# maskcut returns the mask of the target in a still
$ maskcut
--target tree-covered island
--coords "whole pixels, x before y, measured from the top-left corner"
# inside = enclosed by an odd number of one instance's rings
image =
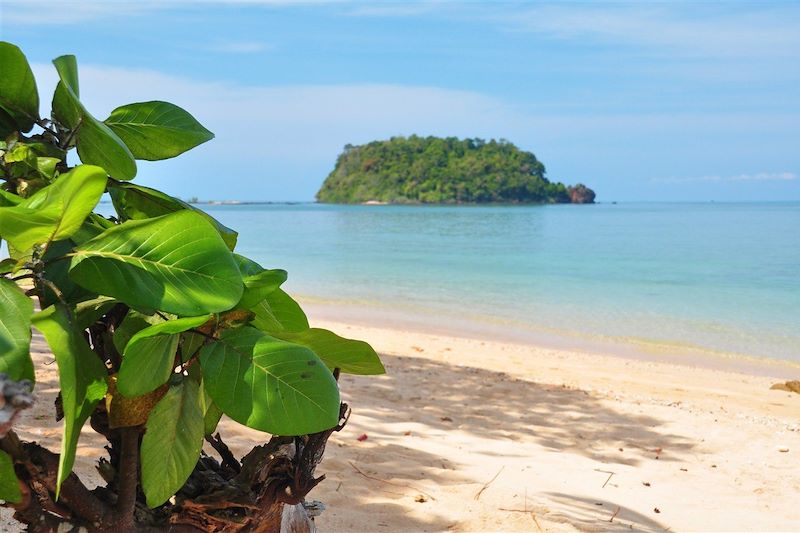
[[[327,177],[317,195],[318,202],[351,204],[369,202],[443,204],[466,203],[594,203],[595,193],[584,185],[567,186],[561,183],[549,181],[545,176],[545,166],[530,152],[524,151],[505,140],[495,140],[424,137],[413,135],[409,137],[394,137],[386,141],[376,141],[360,146],[347,145],[337,159],[335,168]]]

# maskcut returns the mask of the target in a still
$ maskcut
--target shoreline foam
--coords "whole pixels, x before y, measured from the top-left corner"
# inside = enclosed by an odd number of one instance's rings
[[[346,302],[320,299],[303,295],[297,298],[312,319],[358,325],[383,329],[408,330],[425,334],[493,341],[503,343],[535,346],[549,349],[586,352],[642,361],[649,361],[737,372],[781,379],[796,379],[800,374],[800,362],[749,354],[723,351],[676,341],[585,334],[575,331],[533,326],[525,331],[507,327],[507,323],[451,319],[425,320],[425,315],[413,317],[401,312],[397,313],[371,307],[364,302]]]

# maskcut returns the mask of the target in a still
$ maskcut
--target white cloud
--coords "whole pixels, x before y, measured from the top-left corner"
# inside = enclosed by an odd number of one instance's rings
[[[429,14],[430,13],[448,5],[454,5],[454,2],[450,2],[439,0],[418,1],[414,2],[409,1],[405,2],[390,2],[382,3],[370,2],[362,3],[354,2],[353,7],[348,13],[353,16],[374,17],[411,17]]]
[[[352,2],[332,0],[4,0],[0,6],[0,26],[5,24],[38,25],[72,24],[108,18],[141,14],[153,11],[185,6],[195,7],[200,4],[213,5],[247,5],[271,7],[348,4]]]
[[[633,4],[565,4],[543,5],[493,16],[492,20],[511,30],[532,32],[577,43],[594,41],[660,49],[673,53],[679,51],[687,55],[736,56],[759,56],[766,53],[786,57],[794,57],[800,45],[800,33],[797,29],[800,21],[800,13],[794,5],[781,9],[771,6],[757,6],[753,9],[737,10],[726,9],[719,4]]]
[[[211,51],[235,54],[252,54],[273,49],[272,45],[263,42],[255,41],[216,41],[205,46],[205,49]]]
[[[727,176],[711,175],[691,177],[683,177],[655,178],[651,180],[655,182],[670,183],[707,182],[752,182],[775,181],[782,182],[798,180],[799,176],[796,173],[785,171],[783,172],[762,172],[749,174],[745,173]]]
[[[242,198],[246,192],[245,181],[249,179],[260,198],[287,199],[310,198],[346,143],[358,144],[397,135],[493,135],[502,136],[504,120],[510,121],[514,116],[513,108],[502,101],[473,92],[430,87],[382,84],[247,86],[221,82],[199,82],[150,70],[125,69],[92,65],[79,65],[81,99],[96,118],[103,119],[117,106],[138,101],[165,100],[185,108],[217,136],[215,140],[173,162],[161,164],[152,172],[169,173],[170,165],[175,165],[171,184],[191,191],[227,173],[246,174],[250,177],[238,179],[225,197]],[[42,114],[49,114],[50,96],[57,82],[55,70],[48,64],[34,64],[33,68],[42,96]],[[147,178],[148,163],[140,165],[140,172]],[[189,173],[182,165],[194,165]],[[199,194],[210,197],[210,193],[200,190]],[[187,185],[192,178],[197,180],[194,185]],[[158,187],[162,183],[144,182]]]
[[[81,98],[95,115],[103,119],[116,106],[133,101],[167,100],[186,108],[218,135],[215,145],[235,142],[242,130],[255,130],[263,141],[263,152],[284,155],[296,154],[306,158],[324,144],[327,148],[334,142],[336,151],[344,144],[397,134],[432,132],[478,130],[487,124],[499,125],[503,119],[513,116],[513,108],[504,102],[478,93],[432,87],[382,84],[250,86],[221,82],[199,82],[150,70],[80,65]],[[42,92],[46,94],[55,86],[56,78],[53,67],[38,63],[33,67]]]
[[[740,152],[742,162],[755,162],[766,157],[777,157],[784,168],[792,168],[792,160],[781,156],[791,149],[799,116],[791,113],[684,112],[680,113],[596,113],[553,106],[523,106],[477,92],[434,87],[384,84],[248,86],[225,82],[203,82],[150,70],[80,65],[81,98],[96,117],[103,119],[117,106],[135,101],[166,100],[185,108],[217,135],[214,141],[173,161],[157,164],[151,171],[148,163],[141,164],[143,183],[203,197],[275,199],[310,199],[346,143],[357,144],[409,134],[468,137],[506,138],[545,161],[553,179],[591,182],[598,169],[604,174],[645,176],[660,161],[686,162],[688,158],[710,176],[717,169],[727,169],[730,162],[727,152],[704,151],[698,160],[697,147],[722,137],[738,146],[752,147],[751,153]],[[34,70],[40,89],[43,111],[46,115],[56,76],[51,64],[35,64]],[[732,176],[722,178],[702,177],[702,181],[721,180],[793,182],[798,176],[785,172]],[[224,194],[210,192],[218,177],[232,175],[237,179],[226,182]]]
[[[112,17],[128,17],[168,7],[168,3],[150,0],[135,2],[128,0],[63,0],[59,1],[47,0],[4,0],[0,8],[0,28],[6,24],[21,25],[68,25],[75,24]]]

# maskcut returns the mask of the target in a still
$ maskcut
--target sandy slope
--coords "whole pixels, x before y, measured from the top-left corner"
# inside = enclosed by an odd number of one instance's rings
[[[321,531],[606,531],[610,530],[679,531],[800,531],[800,395],[768,390],[775,379],[717,370],[375,328],[328,323],[323,325],[344,335],[369,340],[384,357],[388,376],[342,378],[343,395],[354,409],[349,425],[332,439],[320,472],[328,477],[311,495],[329,506],[318,522]],[[53,366],[39,368],[39,406],[23,419],[23,433],[57,448],[58,429],[34,430],[32,426],[46,421],[55,388]],[[225,423],[229,445],[240,454],[265,436]],[[83,439],[77,468],[87,474],[92,472],[89,439]],[[765,365],[758,372],[785,376],[791,369]],[[363,433],[369,437],[361,443],[356,438]],[[0,521],[0,530],[11,527]]]

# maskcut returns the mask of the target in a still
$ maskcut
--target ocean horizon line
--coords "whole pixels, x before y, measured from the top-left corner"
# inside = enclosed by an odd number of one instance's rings
[[[183,200],[192,205],[233,206],[256,205],[311,205],[330,206],[397,207],[528,207],[584,205],[612,205],[625,204],[668,205],[706,205],[710,204],[731,205],[785,205],[800,204],[800,199],[786,200],[616,200],[596,201],[592,204],[525,203],[398,203],[361,203],[347,204],[320,202],[313,200],[249,200],[226,199],[222,200],[201,200],[195,201]],[[99,204],[111,204],[112,200],[103,198]]]

